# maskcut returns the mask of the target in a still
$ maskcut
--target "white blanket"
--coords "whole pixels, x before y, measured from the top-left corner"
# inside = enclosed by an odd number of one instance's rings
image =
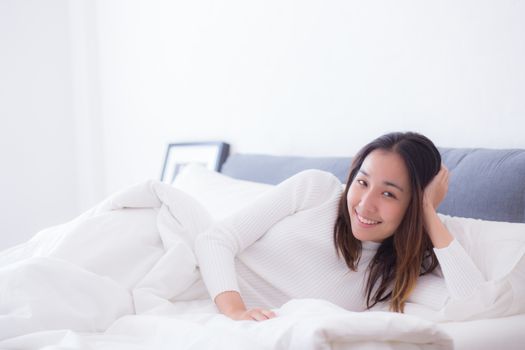
[[[204,292],[192,247],[194,237],[211,224],[211,218],[198,202],[183,192],[165,184],[150,181],[116,194],[71,222],[42,231],[28,242],[0,254],[0,349],[179,349],[387,349],[408,348],[442,349],[451,348],[451,340],[437,324],[414,316],[384,312],[349,312],[327,302],[319,300],[293,300],[276,310],[277,318],[263,322],[233,321],[219,313]]]

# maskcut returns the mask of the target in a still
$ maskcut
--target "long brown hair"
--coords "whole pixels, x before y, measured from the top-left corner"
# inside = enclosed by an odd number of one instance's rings
[[[361,255],[362,243],[354,236],[352,232],[347,199],[349,188],[366,157],[373,151],[378,149],[397,153],[404,160],[410,180],[412,192],[408,207],[400,224],[394,233],[380,244],[375,255],[368,266],[368,276],[366,286],[366,296],[367,308],[371,308],[379,302],[390,301],[390,310],[397,312],[403,312],[405,303],[415,286],[419,276],[430,272],[436,268],[438,262],[433,250],[433,245],[425,230],[423,223],[422,209],[423,191],[426,186],[438,172],[441,166],[441,156],[434,144],[427,138],[421,134],[410,132],[402,133],[396,132],[383,135],[363,147],[353,159],[345,190],[340,200],[337,217],[334,229],[334,242],[338,254],[343,257],[347,265],[351,270],[356,271]]]

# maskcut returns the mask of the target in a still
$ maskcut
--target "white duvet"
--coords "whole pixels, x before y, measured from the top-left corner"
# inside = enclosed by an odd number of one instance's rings
[[[353,313],[321,300],[293,300],[276,310],[277,318],[263,322],[233,321],[218,313],[212,302],[202,292],[203,288],[192,247],[194,237],[211,224],[211,218],[198,202],[183,192],[163,183],[150,181],[116,194],[71,222],[42,231],[28,242],[0,254],[0,349],[310,349],[451,349],[451,340],[437,324],[414,316],[384,312]]]

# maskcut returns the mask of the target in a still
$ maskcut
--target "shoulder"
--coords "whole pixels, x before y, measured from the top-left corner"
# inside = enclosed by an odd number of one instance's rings
[[[340,181],[336,176],[329,172],[317,169],[308,169],[300,172],[292,176],[290,179],[299,179],[305,181],[305,180],[310,181],[317,181],[337,184],[342,185]]]
[[[343,186],[340,180],[336,176],[329,172],[316,169],[309,169],[300,172],[296,174],[284,181],[278,185],[283,185],[287,183],[295,187],[299,187],[305,190],[312,189],[310,190],[335,193],[339,193],[343,191]]]

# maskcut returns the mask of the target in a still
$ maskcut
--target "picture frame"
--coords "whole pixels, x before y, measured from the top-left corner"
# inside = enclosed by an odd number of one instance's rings
[[[199,163],[211,170],[220,171],[222,165],[229,154],[229,144],[221,141],[208,141],[206,142],[193,142],[171,143],[167,145],[166,153],[160,179],[163,182],[172,183],[179,172],[189,163]]]

